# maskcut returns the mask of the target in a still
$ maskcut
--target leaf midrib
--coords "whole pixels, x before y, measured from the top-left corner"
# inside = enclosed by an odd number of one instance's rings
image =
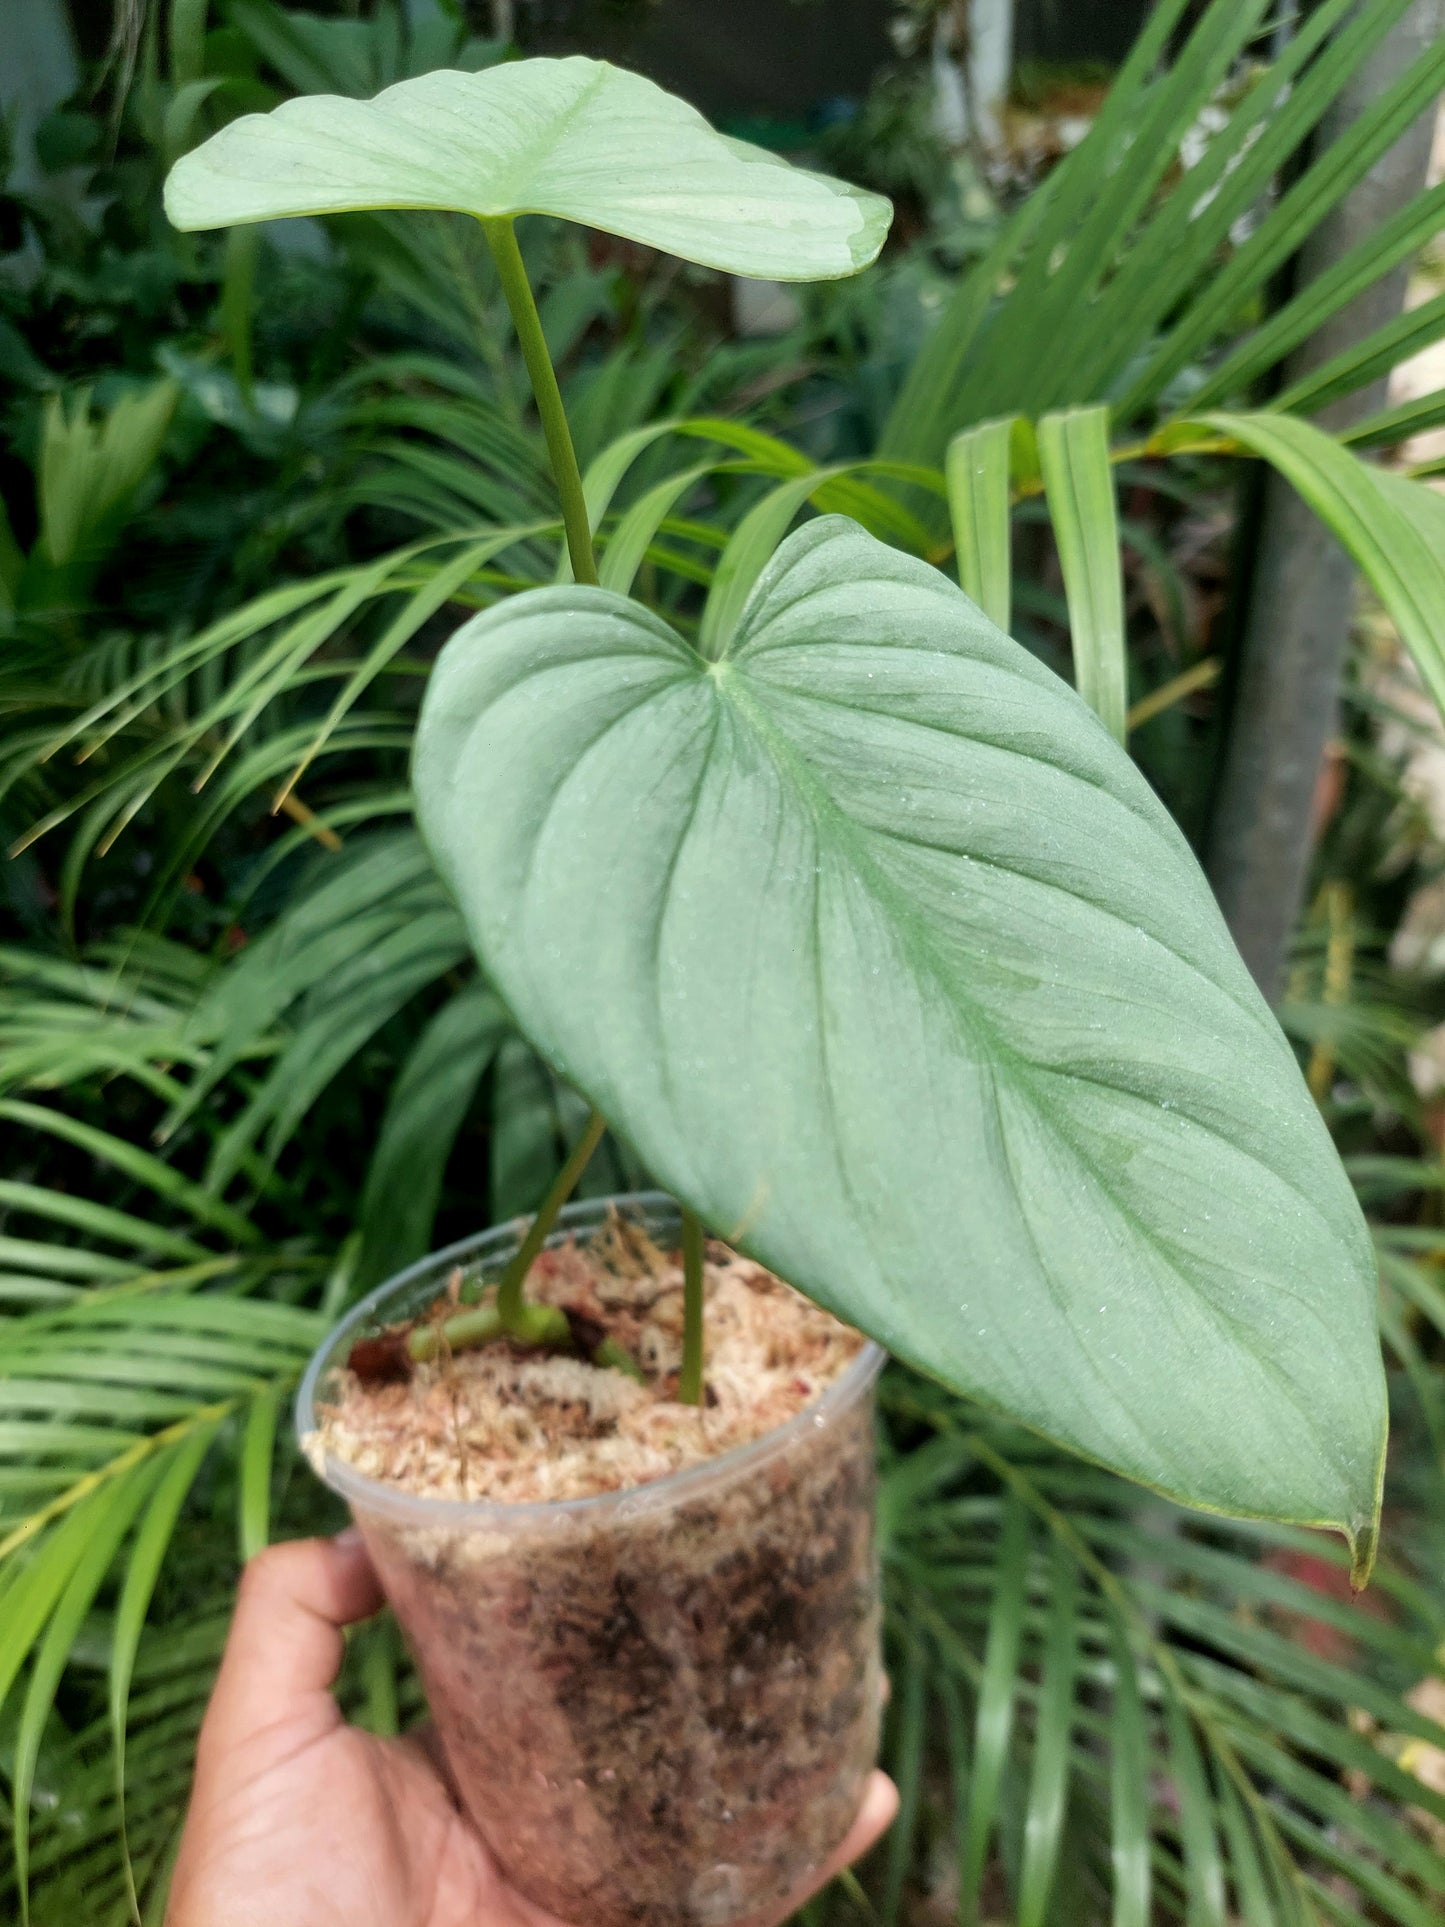
[[[919,924],[906,895],[881,868],[865,841],[863,828],[836,801],[754,695],[737,663],[725,659],[711,668],[720,700],[728,701],[819,824],[827,824],[850,857],[856,874],[885,912],[906,950],[942,991],[948,1008],[983,1047],[991,1073],[1001,1064],[1013,1072],[1036,1113],[1058,1129],[1038,1086],[1041,1077],[1072,1075],[1037,1067],[1006,1040],[977,1006],[954,994],[954,977]],[[1135,1214],[1117,1195],[1104,1172],[1070,1132],[1058,1131],[1120,1213],[1131,1223],[1140,1224]],[[1286,1175],[1249,1152],[1242,1153],[1289,1190],[1330,1230],[1316,1202]],[[1218,1310],[1166,1253],[1169,1270],[1213,1312]],[[1089,1080],[1121,1098],[1147,1103],[1137,1092],[1092,1075]],[[1209,1125],[1192,1116],[1189,1121],[1212,1138],[1219,1136]]]

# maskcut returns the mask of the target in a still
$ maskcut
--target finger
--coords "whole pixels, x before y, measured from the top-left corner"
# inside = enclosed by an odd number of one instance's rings
[[[836,1851],[805,1885],[792,1895],[783,1909],[756,1923],[754,1927],[778,1927],[841,1871],[861,1857],[876,1843],[895,1817],[899,1802],[897,1789],[885,1773],[875,1770],[869,1777],[859,1811],[850,1830]]]
[[[236,1609],[202,1736],[202,1747],[228,1747],[307,1710],[335,1709],[329,1691],[340,1668],[344,1647],[342,1628],[377,1611],[382,1602],[381,1590],[359,1535],[347,1533],[334,1540],[314,1539],[273,1545],[254,1557],[243,1572]]]
[[[884,1772],[876,1770],[869,1776],[860,1810],[849,1832],[816,1880],[815,1887],[820,1887],[869,1851],[891,1824],[898,1810],[899,1798],[896,1786]]]

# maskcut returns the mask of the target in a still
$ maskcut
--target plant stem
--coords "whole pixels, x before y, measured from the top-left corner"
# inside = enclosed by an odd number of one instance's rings
[[[696,1214],[682,1207],[682,1241],[684,1261],[684,1324],[683,1349],[678,1389],[679,1402],[701,1406],[704,1390],[704,1229]]]
[[[416,1326],[407,1337],[407,1349],[413,1361],[427,1362],[445,1351],[458,1351],[480,1346],[504,1334],[512,1340],[531,1345],[566,1345],[570,1340],[570,1328],[564,1314],[555,1306],[519,1303],[510,1324],[504,1321],[496,1305],[475,1306],[457,1313],[440,1325],[424,1324]]]
[[[481,222],[494,260],[531,383],[561,503],[563,522],[574,579],[579,583],[596,585],[598,576],[581,476],[555,373],[511,218],[482,218]]]
[[[516,332],[536,403],[557,489],[574,581],[595,586],[599,581],[584,490],[572,437],[541,321],[510,218],[482,218],[481,222]],[[533,1342],[546,1342],[539,1331],[543,1320],[562,1318],[555,1308],[524,1305],[523,1284],[560,1210],[570,1196],[607,1126],[596,1110],[544,1200],[498,1286],[494,1314],[503,1330]]]
[[[440,1325],[429,1323],[418,1324],[407,1336],[407,1350],[413,1360],[425,1363],[447,1349],[457,1350],[483,1344],[501,1335],[502,1327],[495,1305],[473,1306],[457,1313]]]
[[[545,1197],[526,1235],[499,1283],[496,1300],[496,1312],[503,1328],[510,1332],[516,1330],[525,1322],[522,1292],[525,1279],[555,1221],[559,1211],[569,1198],[606,1129],[606,1121],[599,1112],[593,1110],[586,1127]]]

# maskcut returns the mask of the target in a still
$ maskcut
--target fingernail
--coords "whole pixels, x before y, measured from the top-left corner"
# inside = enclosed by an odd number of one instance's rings
[[[332,1543],[337,1550],[348,1553],[365,1545],[361,1530],[353,1524],[347,1527],[334,1536]]]

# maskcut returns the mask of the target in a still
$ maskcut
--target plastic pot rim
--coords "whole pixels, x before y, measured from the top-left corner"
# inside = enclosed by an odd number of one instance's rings
[[[510,1502],[484,1499],[446,1499],[420,1496],[364,1474],[328,1453],[318,1463],[304,1447],[317,1430],[316,1404],[322,1378],[350,1350],[349,1340],[385,1322],[382,1309],[429,1273],[443,1274],[457,1264],[504,1261],[520,1242],[514,1220],[428,1254],[379,1285],[357,1302],[324,1338],[307,1365],[295,1402],[295,1429],[305,1457],[325,1483],[353,1508],[409,1526],[492,1530],[614,1514],[621,1520],[702,1495],[708,1488],[754,1470],[866,1393],[880,1374],[887,1355],[877,1343],[866,1338],[859,1353],[823,1393],[785,1423],[751,1441],[639,1486],[572,1499]],[[676,1201],[661,1191],[643,1191],[572,1202],[561,1213],[546,1246],[559,1244],[576,1229],[601,1221],[610,1207],[629,1211],[650,1223],[680,1216]]]

